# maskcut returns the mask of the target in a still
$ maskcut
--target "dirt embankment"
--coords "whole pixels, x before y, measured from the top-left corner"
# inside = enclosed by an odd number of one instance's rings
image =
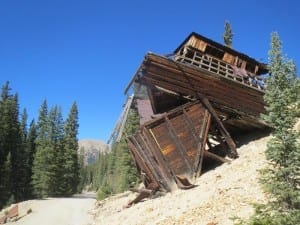
[[[264,201],[265,197],[258,182],[258,170],[264,167],[266,163],[264,152],[266,148],[266,144],[269,137],[263,137],[243,145],[238,150],[240,157],[230,163],[224,164],[214,169],[207,172],[197,179],[195,188],[188,190],[177,190],[162,197],[152,199],[148,199],[135,205],[130,208],[123,208],[127,203],[135,197],[135,194],[128,192],[115,196],[109,198],[98,203],[98,207],[92,212],[95,216],[94,224],[121,225],[121,224],[140,225],[154,224],[165,225],[174,224],[183,225],[185,224],[190,225],[196,224],[205,225],[209,223],[221,225],[230,225],[234,222],[229,218],[236,217],[248,218],[253,212],[252,203]]]

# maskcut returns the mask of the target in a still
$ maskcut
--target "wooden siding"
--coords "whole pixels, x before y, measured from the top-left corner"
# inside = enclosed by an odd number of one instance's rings
[[[172,190],[176,184],[182,187],[181,183],[179,184],[178,178],[189,180],[188,184],[195,176],[199,176],[201,172],[202,159],[210,155],[205,148],[207,140],[208,133],[211,121],[211,117],[207,109],[198,102],[186,104],[175,109],[164,115],[145,124],[138,133],[128,138],[129,147],[141,174],[145,173],[147,178],[144,182],[146,189],[152,182],[167,190]]]
[[[264,92],[256,89],[239,83],[210,71],[192,66],[150,53],[147,54],[143,63],[142,76],[140,77],[140,81],[150,85],[156,85],[161,87],[178,93],[182,95],[188,95],[195,96],[197,92],[199,92],[207,97],[211,102],[220,106],[220,108],[228,108],[238,113],[247,114],[257,117],[259,117],[261,113],[265,113],[263,97]]]

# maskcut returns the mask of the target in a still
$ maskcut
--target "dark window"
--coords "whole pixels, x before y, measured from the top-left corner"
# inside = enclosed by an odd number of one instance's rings
[[[250,72],[253,73],[255,73],[255,65],[248,63],[247,62],[246,67],[245,69]]]
[[[205,53],[212,56],[222,60],[224,55],[224,51],[221,50],[216,48],[209,45],[206,48]]]

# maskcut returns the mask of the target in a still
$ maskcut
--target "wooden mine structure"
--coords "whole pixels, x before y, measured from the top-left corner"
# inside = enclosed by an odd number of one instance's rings
[[[135,135],[128,137],[128,145],[145,186],[138,197],[129,204],[132,204],[160,189],[170,191],[176,188],[189,188],[193,186],[192,182],[194,178],[201,175],[203,163],[210,160],[225,162],[230,158],[237,158],[235,142],[232,137],[243,132],[250,132],[257,129],[263,129],[268,126],[260,119],[260,114],[265,113],[263,97],[265,85],[260,77],[268,72],[267,65],[259,62],[248,56],[195,33],[191,33],[172,54],[165,56],[149,53],[145,57],[127,88],[125,93],[133,83],[137,86],[146,88],[147,94],[141,99],[135,100],[141,119],[141,127]],[[143,110],[145,106],[152,110]]]

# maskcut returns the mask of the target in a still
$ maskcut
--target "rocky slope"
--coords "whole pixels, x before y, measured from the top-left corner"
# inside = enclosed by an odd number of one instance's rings
[[[80,149],[84,149],[84,155],[85,163],[88,164],[95,162],[98,157],[100,152],[104,152],[108,151],[109,147],[106,143],[103,142],[98,140],[86,139],[81,139],[83,140],[79,140],[78,145],[79,143],[79,152],[80,150]]]
[[[195,181],[196,187],[189,190],[177,190],[160,197],[146,200],[135,205],[130,208],[123,208],[127,203],[135,197],[135,194],[127,192],[114,196],[99,202],[97,208],[93,211],[95,218],[94,224],[107,224],[111,225],[126,224],[136,225],[157,224],[163,225],[176,224],[180,225],[185,224],[191,225],[195,224],[200,225],[214,224],[223,225],[229,225],[233,224],[232,217],[248,218],[253,212],[252,203],[263,202],[266,198],[258,182],[258,170],[266,166],[266,162],[264,154],[269,137],[265,137],[249,136],[240,141],[241,145],[238,149],[240,157],[230,163],[224,164],[216,168],[205,173]]]

